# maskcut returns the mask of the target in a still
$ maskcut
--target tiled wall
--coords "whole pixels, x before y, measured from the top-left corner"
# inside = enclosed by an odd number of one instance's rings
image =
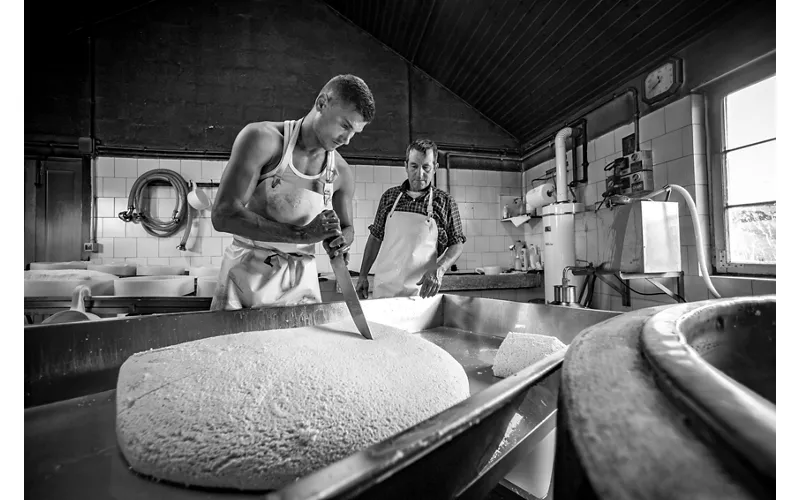
[[[215,231],[210,222],[210,210],[203,210],[194,222],[186,253],[176,250],[184,230],[169,238],[158,238],[148,235],[139,224],[125,223],[116,216],[127,208],[129,194],[136,179],[147,171],[158,168],[170,169],[179,172],[188,181],[219,181],[225,161],[214,161],[101,157],[96,163],[97,234],[100,252],[92,255],[92,261],[111,262],[124,261],[150,265],[175,265],[186,266],[219,265],[223,249],[231,241],[231,235]],[[484,265],[504,264],[509,258],[508,245],[523,238],[523,228],[513,228],[509,222],[499,222],[501,211],[498,198],[502,194],[520,195],[521,173],[472,170],[450,170],[450,191],[458,203],[467,240],[463,254],[457,263],[459,269],[470,269]],[[407,178],[403,167],[371,166],[354,166],[356,181],[354,209],[356,238],[351,251],[350,270],[359,270],[368,233],[367,228],[373,220],[379,199],[384,191],[403,182]],[[170,187],[151,187],[151,212],[162,220],[168,220],[175,205],[175,190]],[[437,185],[442,189],[447,189],[447,173],[443,168],[438,172]],[[318,272],[330,272],[329,260],[317,258]],[[216,188],[204,188],[212,201]],[[316,249],[321,256],[321,245]]]
[[[694,198],[700,217],[706,244],[706,253],[710,258],[709,219],[707,187],[708,180],[705,151],[705,132],[703,96],[691,95],[640,118],[640,138],[641,150],[653,150],[653,171],[655,187],[660,187],[668,183],[684,186]],[[605,166],[622,155],[622,138],[633,133],[633,124],[628,124],[589,142],[587,146],[588,172],[588,183],[575,189],[577,201],[586,204],[586,211],[575,218],[576,258],[591,262],[595,265],[609,261],[614,252],[612,235],[613,211],[603,207],[595,213],[596,204],[600,202],[605,188]],[[712,298],[705,285],[697,263],[697,250],[691,217],[683,199],[678,193],[673,193],[671,201],[679,201],[681,256],[684,274],[686,299],[690,301]],[[631,308],[623,307],[620,295],[598,279],[596,284],[593,307],[621,311],[671,303],[675,302],[665,295],[639,295],[631,292]],[[711,280],[722,297],[775,293],[775,280],[715,277]],[[533,219],[525,227],[525,240],[530,245],[537,245],[543,249],[543,224],[541,219]],[[556,165],[553,159],[524,172],[526,190],[545,181],[535,181]],[[661,290],[643,280],[630,281],[631,288],[644,293],[656,293]],[[675,280],[659,280],[669,286],[673,286]],[[568,162],[573,159],[568,151]]]

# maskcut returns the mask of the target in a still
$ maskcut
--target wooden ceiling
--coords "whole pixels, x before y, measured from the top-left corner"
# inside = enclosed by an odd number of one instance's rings
[[[611,92],[659,60],[681,49],[739,10],[746,2],[730,0],[325,0],[334,10],[409,61],[512,135],[523,145],[556,121],[567,119],[572,112]]]

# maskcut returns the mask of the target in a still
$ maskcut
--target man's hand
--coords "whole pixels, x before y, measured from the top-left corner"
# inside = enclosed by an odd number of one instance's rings
[[[438,267],[435,270],[426,272],[420,280],[416,284],[421,286],[420,293],[420,297],[427,298],[436,295],[440,289],[442,277],[445,273],[445,269]]]
[[[369,282],[367,277],[359,277],[356,286],[356,292],[360,299],[368,299],[369,295]]]
[[[349,255],[350,243],[347,243],[345,236],[340,234],[332,239],[324,240],[323,245],[324,249],[331,259],[341,255],[343,256],[345,264],[349,265]]]
[[[309,243],[316,243],[328,239],[332,239],[342,234],[339,218],[334,210],[324,210],[308,224],[300,229],[303,235],[304,242]]]

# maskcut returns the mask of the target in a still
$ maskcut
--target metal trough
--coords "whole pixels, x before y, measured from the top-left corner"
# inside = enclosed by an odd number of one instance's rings
[[[482,498],[554,428],[556,403],[563,352],[552,355],[512,377],[500,380],[492,375],[491,366],[500,343],[510,331],[546,331],[567,344],[583,329],[618,315],[612,312],[518,303],[481,298],[440,295],[430,299],[387,299],[363,301],[366,318],[406,329],[444,348],[463,365],[470,382],[471,398],[403,432],[307,476],[270,496],[275,499],[392,498]],[[349,318],[344,302],[325,304],[237,311],[166,314],[60,325],[27,326],[25,330],[25,489],[30,498],[205,499],[254,498],[252,493],[189,488],[154,482],[130,471],[116,446],[114,390],[119,366],[135,352],[216,336],[234,333],[325,324]],[[516,414],[519,423],[511,428],[509,423]]]

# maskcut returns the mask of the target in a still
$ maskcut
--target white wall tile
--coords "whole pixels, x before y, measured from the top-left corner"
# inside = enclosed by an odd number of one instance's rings
[[[139,176],[138,171],[138,163],[136,158],[114,158],[114,177],[121,178],[136,178]]]
[[[494,187],[502,187],[502,181],[501,172],[495,171],[487,171],[487,180],[486,185]]]
[[[603,159],[591,162],[588,168],[588,182],[590,183],[605,182],[606,174],[604,168],[607,163]],[[555,181],[551,182],[555,185]]]
[[[356,217],[363,218],[369,218],[374,219],[376,207],[376,204],[371,200],[359,200],[355,203],[356,205]]]
[[[162,238],[158,238],[158,257],[167,258],[172,257],[176,257],[180,256],[180,251],[176,248],[180,242],[180,238],[173,236],[174,237]]]
[[[354,194],[354,198],[355,200],[362,199],[366,199],[366,185],[368,184],[361,182],[356,182],[355,185]]]
[[[148,234],[140,223],[128,222],[123,222],[124,225],[125,237],[136,238],[154,238]]]
[[[95,177],[115,177],[115,169],[114,164],[115,162],[113,157],[98,157],[96,161],[95,170]]]
[[[611,155],[615,152],[614,141],[614,131],[602,135],[604,136],[599,137],[594,140],[595,146],[596,154],[598,158],[604,158]]]
[[[665,131],[665,120],[664,109],[661,108],[640,118],[640,142],[647,141],[659,136],[664,135]]]
[[[466,202],[481,202],[480,188],[475,186],[466,186],[465,189]]]
[[[225,162],[221,161],[211,160],[201,160],[201,175],[202,179],[207,180],[214,180],[218,181],[221,177],[222,172]]]
[[[181,160],[175,159],[159,159],[159,168],[169,170],[180,173],[181,171]]]
[[[665,118],[665,132],[669,133],[669,132],[680,129],[691,124],[691,96],[687,96],[677,101],[672,103],[671,103],[664,108]]]
[[[138,170],[138,177],[152,170],[155,170],[159,168],[159,159],[151,158],[137,158]]]
[[[393,184],[398,185],[402,183],[407,179],[407,175],[406,171],[404,167],[391,167],[390,179]]]
[[[97,198],[96,211],[98,217],[113,217],[116,215],[114,211],[114,206],[115,198]]]
[[[653,163],[658,164],[674,160],[683,156],[683,136],[681,130],[676,130],[654,138],[652,142],[653,154]]]
[[[114,257],[137,257],[137,238],[114,238]]]
[[[379,183],[391,183],[391,176],[390,167],[386,166],[374,166],[374,182]]]
[[[113,178],[107,177],[103,178],[102,187],[99,186],[100,188],[99,196],[104,197],[125,197],[128,193],[126,190],[126,178]]]
[[[98,225],[98,236],[104,238],[110,238],[125,237],[125,222],[117,218],[103,218],[98,220],[101,222]]]
[[[684,187],[692,185],[695,181],[694,176],[694,164],[693,157],[689,156],[667,162],[667,176],[669,184],[677,184]]]
[[[99,247],[99,251],[96,255],[100,258],[112,258],[114,255],[114,239],[112,238],[98,237],[97,242]]]
[[[483,253],[482,258],[483,266],[487,266],[500,265],[496,253]]]
[[[202,178],[202,165],[200,160],[180,160],[180,173],[187,181],[191,180],[196,181],[200,181]]]
[[[136,257],[143,257],[147,258],[152,257],[158,257],[159,248],[158,239],[151,237],[144,237],[140,238],[136,238],[137,244]]]
[[[356,178],[357,182],[371,183],[374,182],[374,171],[372,166],[366,165],[360,165],[356,167]]]
[[[456,201],[457,202],[466,202],[466,186],[452,186],[450,195],[451,194]]]
[[[382,185],[378,184],[371,183],[369,184],[365,184],[365,195],[364,200],[380,200],[383,193]]]

